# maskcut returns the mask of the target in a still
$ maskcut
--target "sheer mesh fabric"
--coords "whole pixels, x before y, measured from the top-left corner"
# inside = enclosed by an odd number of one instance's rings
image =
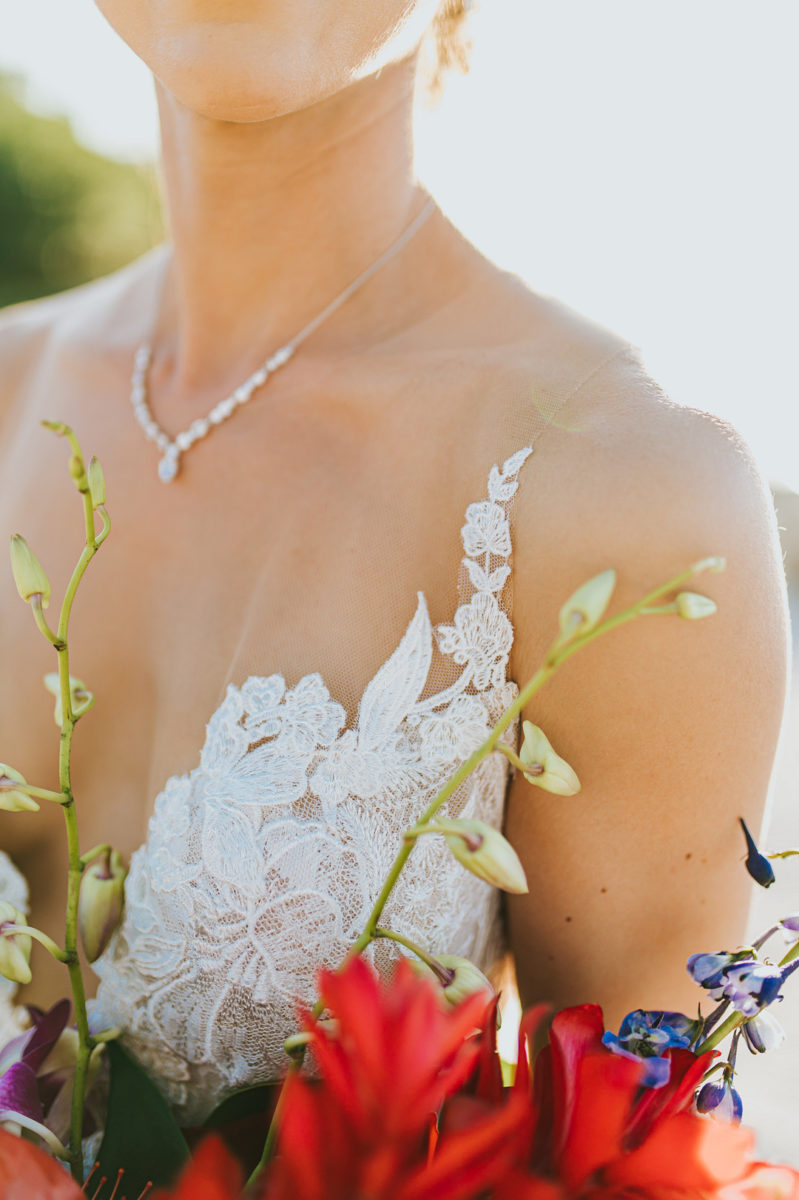
[[[297,1004],[312,1004],[318,967],[337,964],[365,921],[406,829],[413,824],[439,787],[480,742],[519,689],[507,672],[513,637],[512,572],[513,504],[519,486],[534,488],[539,437],[568,411],[566,400],[628,348],[600,329],[569,352],[547,342],[538,379],[502,358],[502,387],[490,357],[459,411],[447,404],[428,412],[413,399],[382,418],[381,435],[397,448],[393,473],[374,474],[367,459],[353,478],[353,502],[336,538],[312,543],[293,573],[290,550],[278,545],[282,525],[290,539],[295,515],[313,530],[312,514],[304,512],[303,462],[283,512],[269,514],[269,536],[197,767],[167,780],[156,801],[147,840],[132,860],[123,925],[96,968],[100,981],[96,1018],[124,1028],[127,1047],[145,1064],[185,1124],[198,1123],[233,1089],[276,1078],[287,1068],[282,1042],[296,1027]],[[487,970],[504,952],[498,894],[457,865],[439,837],[419,840],[383,921],[433,952],[464,955]],[[502,825],[508,777],[507,759],[496,751],[451,799],[445,811]],[[384,940],[371,953],[380,967],[398,948]],[[314,564],[325,591],[315,613]],[[442,395],[451,393],[458,381],[442,381]],[[505,736],[515,745],[516,725]]]

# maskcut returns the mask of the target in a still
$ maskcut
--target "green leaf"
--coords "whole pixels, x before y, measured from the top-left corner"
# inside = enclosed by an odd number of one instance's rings
[[[215,1128],[227,1123],[260,1114],[267,1114],[273,1109],[280,1085],[264,1084],[242,1089],[234,1093],[218,1105],[202,1125],[207,1129]]]
[[[114,1180],[120,1168],[124,1170],[123,1189],[125,1196],[136,1197],[150,1181],[154,1186],[170,1186],[189,1156],[188,1147],[163,1097],[145,1073],[116,1041],[107,1046],[111,1073],[107,1123],[99,1154],[100,1169],[98,1174]]]
[[[789,849],[782,851],[769,853],[765,856],[770,859],[779,859],[799,855],[799,849],[794,848],[793,849]]]

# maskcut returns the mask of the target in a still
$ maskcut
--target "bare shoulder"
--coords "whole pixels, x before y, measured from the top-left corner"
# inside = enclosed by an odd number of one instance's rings
[[[609,567],[618,572],[611,611],[618,611],[705,557],[722,556],[727,564],[722,574],[703,573],[684,586],[714,599],[719,611],[701,632],[701,656],[695,648],[692,666],[694,685],[716,695],[721,679],[751,703],[768,709],[778,726],[789,660],[789,625],[786,583],[772,494],[743,438],[733,426],[713,414],[673,403],[647,372],[637,348],[622,342],[560,406],[538,439],[514,504],[514,678],[524,678],[539,664],[556,631],[557,614],[565,599],[583,582]],[[640,622],[569,672],[575,691],[561,683],[553,692],[553,702],[574,713],[608,692],[610,677],[627,678],[631,696],[640,665],[658,658],[684,662],[685,621]]]
[[[78,355],[89,346],[95,353],[107,349],[112,350],[118,340],[122,345],[129,332],[124,328],[128,299],[135,290],[146,286],[162,256],[162,249],[158,248],[113,274],[55,295],[11,306],[0,312],[0,420],[5,415],[17,395],[26,388],[50,354],[63,351]]]

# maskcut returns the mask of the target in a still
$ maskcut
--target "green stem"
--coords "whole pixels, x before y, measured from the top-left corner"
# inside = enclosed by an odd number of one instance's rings
[[[31,598],[30,602],[32,611],[38,628],[45,638],[58,650],[63,647],[63,640],[51,629],[44,616],[43,609],[42,598],[41,594],[36,593]]]
[[[112,848],[110,844],[106,843],[102,843],[95,846],[81,856],[81,864],[83,869],[90,864],[93,860],[101,855],[109,853]]]
[[[799,958],[799,941],[797,941],[786,953],[780,961],[778,965],[781,967],[789,964]]]
[[[260,1159],[249,1178],[245,1188],[245,1194],[249,1193],[267,1165],[273,1153],[286,1093],[286,1084],[288,1077],[297,1073],[300,1069],[301,1063],[292,1061],[286,1078],[281,1087],[269,1127]]]
[[[66,964],[69,960],[69,956],[66,951],[62,950],[55,941],[43,932],[32,926],[16,924],[10,924],[5,927],[5,932],[9,934],[25,934],[38,942],[58,961]]]
[[[61,793],[27,784],[16,784],[14,790],[19,791],[34,798],[45,800],[60,804],[66,803],[66,797]]]
[[[745,1023],[747,1019],[742,1013],[735,1011],[705,1039],[694,1048],[694,1054],[699,1055],[713,1049],[729,1035]]]
[[[73,998],[78,1036],[78,1045],[72,1095],[69,1148],[69,1157],[72,1176],[79,1184],[83,1182],[82,1141],[84,1101],[92,1041],[88,1025],[85,990],[78,951],[78,904],[81,879],[84,865],[81,859],[75,802],[71,784],[71,748],[76,719],[72,706],[69,665],[68,631],[73,602],[84,574],[97,549],[92,502],[90,491],[81,491],[84,512],[85,544],[66,589],[60,612],[56,645],[62,712],[59,758],[59,778],[66,831],[68,855],[67,899],[64,944]],[[65,426],[58,426],[56,430],[68,439],[75,454],[82,458],[80,446],[72,430]]]
[[[501,741],[496,744],[496,750],[502,753],[517,770],[523,773],[530,772],[531,764],[525,764],[510,746],[506,743]]]
[[[435,973],[437,978],[441,979],[442,965],[426,951],[413,942],[408,938],[401,934],[386,928],[377,928],[374,933],[374,937],[393,941],[407,948]],[[453,977],[451,972],[449,972],[449,978]]]

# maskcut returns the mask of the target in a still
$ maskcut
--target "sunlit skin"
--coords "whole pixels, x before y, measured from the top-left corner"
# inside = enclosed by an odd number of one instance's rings
[[[396,238],[426,200],[414,176],[411,122],[418,40],[436,5],[408,0],[318,0],[242,3],[104,0],[101,10],[157,76],[171,245],[102,283],[2,314],[0,321],[0,512],[6,532],[24,532],[60,593],[79,548],[80,515],[71,511],[62,445],[38,427],[43,415],[69,421],[106,468],[113,528],[74,610],[74,670],[98,696],[97,706],[76,732],[75,771],[84,846],[108,840],[127,855],[143,841],[154,797],[167,777],[195,766],[206,721],[219,703],[261,566],[259,672],[282,671],[289,685],[318,670],[332,689],[344,672],[362,688],[399,641],[423,588],[434,624],[451,618],[464,507],[484,495],[488,467],[522,444],[532,384],[566,395],[557,426],[543,433],[514,502],[514,680],[528,679],[555,634],[560,604],[582,581],[612,565],[619,574],[613,607],[623,607],[691,562],[714,553],[727,557],[728,571],[696,581],[720,610],[705,622],[646,617],[574,657],[525,712],[578,774],[583,788],[576,797],[551,796],[516,779],[509,793],[507,831],[526,868],[531,891],[508,904],[510,939],[524,1001],[602,1002],[612,1024],[634,1007],[694,1008],[698,993],[683,969],[688,953],[739,943],[749,897],[737,816],[759,830],[785,697],[788,642],[785,591],[769,494],[735,432],[717,419],[672,405],[626,355],[624,341],[488,263],[437,211],[410,245],[325,325],[257,399],[190,452],[181,478],[165,492],[155,473],[156,456],[129,414],[128,391],[133,351],[148,336],[155,347],[150,396],[160,424],[174,432],[210,410]],[[0,680],[0,756],[44,787],[56,785],[57,734],[40,678],[55,666],[7,572],[0,575],[3,670]],[[57,937],[63,909],[64,845],[61,813],[3,815],[1,840],[31,881],[34,920]],[[66,975],[37,948],[29,997],[43,1004],[66,992]],[[518,434],[498,423],[498,412],[516,412]]]

